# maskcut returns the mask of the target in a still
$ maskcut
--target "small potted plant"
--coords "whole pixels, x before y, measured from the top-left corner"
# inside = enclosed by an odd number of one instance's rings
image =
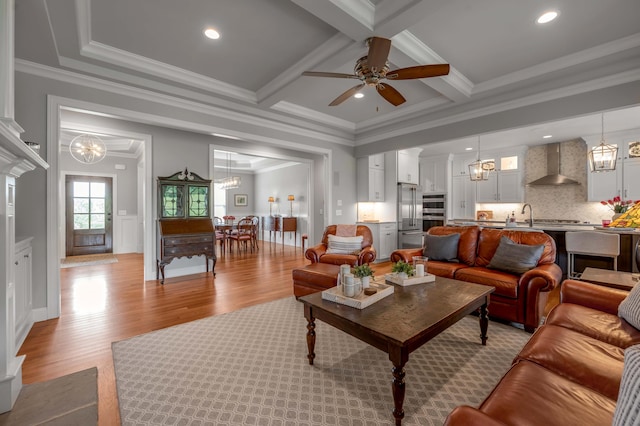
[[[367,288],[369,285],[370,277],[373,277],[374,272],[367,263],[362,265],[355,266],[352,271],[355,277],[361,279],[362,284],[363,288]]]
[[[392,265],[392,271],[393,273],[397,273],[400,278],[405,279],[413,275],[414,271],[413,266],[409,263],[404,262],[402,261],[398,261]]]

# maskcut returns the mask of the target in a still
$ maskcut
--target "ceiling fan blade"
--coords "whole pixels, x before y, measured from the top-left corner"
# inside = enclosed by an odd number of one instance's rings
[[[336,106],[340,104],[352,96],[365,86],[364,82],[362,84],[355,86],[350,89],[349,89],[343,93],[330,103],[329,106]]]
[[[377,92],[387,101],[395,106],[401,105],[403,103],[407,101],[396,89],[391,86],[387,84],[382,83],[378,83],[376,87]]]
[[[306,71],[301,74],[304,76],[326,77],[335,78],[352,78],[359,79],[358,75],[352,74],[339,73],[327,72]]]
[[[448,75],[450,70],[450,64],[436,64],[434,65],[425,65],[409,67],[390,71],[386,74],[386,78],[396,80],[416,79]]]
[[[391,44],[391,40],[383,38],[377,37],[371,37],[369,40],[369,49],[367,57],[367,61],[368,65],[371,70],[381,70],[386,64],[387,59],[390,51]]]

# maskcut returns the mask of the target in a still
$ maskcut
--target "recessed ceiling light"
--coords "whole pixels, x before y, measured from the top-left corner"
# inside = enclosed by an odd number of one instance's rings
[[[552,135],[545,135],[544,134],[543,139],[548,139],[552,137]]]
[[[465,151],[470,151],[474,149],[471,147],[467,147],[466,146]]]
[[[550,22],[557,18],[559,14],[559,12],[554,10],[553,11],[549,11],[544,13],[537,18],[536,22],[539,24],[545,24]]]
[[[354,98],[355,98],[359,99],[364,97],[364,94],[360,93],[356,93],[355,95],[354,93]]]
[[[207,38],[212,39],[218,39],[220,38],[220,34],[214,29],[212,28],[208,28],[204,30],[204,34]]]

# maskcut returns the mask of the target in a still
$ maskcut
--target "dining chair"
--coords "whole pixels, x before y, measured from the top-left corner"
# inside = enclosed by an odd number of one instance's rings
[[[220,246],[220,250],[221,256],[225,254],[226,248],[226,231],[218,228],[224,225],[224,220],[221,218],[216,216],[214,219],[214,223],[216,240],[216,244]]]
[[[602,257],[612,258],[613,262],[613,271],[617,270],[617,259],[620,253],[620,235],[594,231],[570,231],[565,233],[565,244],[568,257],[568,268],[567,277],[573,279],[579,279],[581,274],[575,271],[575,255]]]
[[[233,244],[235,241],[238,251],[240,251],[240,245],[241,241],[246,253],[250,244],[251,244],[251,249],[253,252],[253,233],[254,225],[251,219],[242,218],[238,223],[236,231],[228,236],[229,242],[229,246],[230,252],[233,252]]]

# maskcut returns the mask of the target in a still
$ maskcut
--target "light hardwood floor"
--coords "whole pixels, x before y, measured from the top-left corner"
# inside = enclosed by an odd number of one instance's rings
[[[96,366],[98,370],[99,425],[118,425],[119,417],[111,344],[140,334],[274,300],[292,295],[291,269],[309,263],[303,256],[300,248],[266,243],[256,253],[224,255],[218,258],[215,280],[211,274],[198,274],[185,277],[167,278],[163,286],[157,281],[143,281],[143,259],[141,254],[117,255],[118,263],[112,264],[61,269],[61,287],[62,309],[60,318],[36,323],[19,351],[19,355],[27,355],[23,367],[23,383],[31,383],[43,381]]]

